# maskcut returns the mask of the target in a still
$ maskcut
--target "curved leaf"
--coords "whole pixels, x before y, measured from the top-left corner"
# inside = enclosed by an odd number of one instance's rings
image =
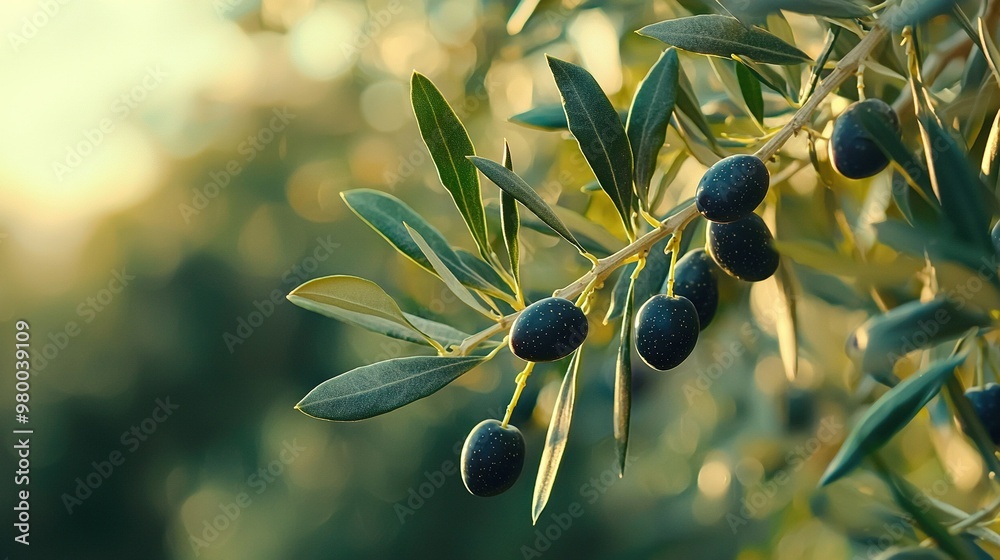
[[[565,112],[563,108],[560,104],[553,103],[536,106],[524,112],[512,116],[508,118],[509,121],[520,125],[549,131],[562,130],[568,130],[568,125]],[[627,111],[618,110],[620,120],[624,123],[628,115]]]
[[[317,418],[336,421],[354,421],[373,417],[396,409],[435,392],[484,361],[481,357],[421,356],[393,359],[357,368],[326,381],[314,388],[294,407],[307,415]]]
[[[720,15],[697,15],[660,22],[641,28],[638,33],[684,50],[702,54],[730,58],[734,55],[745,56],[757,62],[785,65],[811,61],[804,52],[762,29],[756,27],[746,28],[736,18]]]
[[[422,332],[405,316],[396,303],[384,290],[375,283],[355,276],[335,275],[310,280],[294,289],[288,296],[289,300],[307,309],[340,319],[339,310],[344,319],[371,328],[359,322],[350,320],[358,315],[371,317],[374,322],[368,322],[372,327],[389,324],[395,325],[396,329],[391,336],[402,339],[406,332],[418,334],[429,343],[432,339]]]
[[[582,252],[586,252],[582,245],[562,222],[555,213],[522,178],[504,166],[488,159],[475,156],[469,158],[476,168],[505,192],[511,195],[527,208],[554,231],[575,246]]]
[[[764,104],[760,82],[754,73],[742,63],[735,64],[735,70],[742,96],[751,114],[758,123],[763,123],[764,113]]]
[[[445,347],[461,344],[469,335],[448,325],[403,312],[403,318],[414,327],[405,326],[395,321],[346,309],[337,305],[333,305],[295,294],[288,294],[287,299],[299,307],[396,339],[430,346],[427,337],[432,338]]]
[[[667,127],[673,112],[677,94],[679,65],[676,49],[668,48],[659,57],[638,87],[630,107],[626,127],[626,131],[633,155],[636,195],[641,206],[648,209],[648,196],[650,181],[655,169],[658,154],[664,143]]]
[[[569,128],[597,179],[616,207],[627,233],[632,237],[632,213],[634,202],[632,180],[632,155],[625,129],[613,107],[593,76],[582,67],[548,56],[547,60],[560,93]]]
[[[627,292],[620,333],[620,344],[616,361],[614,393],[613,420],[613,432],[615,438],[620,477],[624,475],[626,464],[629,435],[631,406],[632,400],[632,320],[634,304],[634,290],[635,282],[631,281]]]
[[[476,154],[473,145],[464,126],[441,93],[431,81],[420,73],[414,72],[411,79],[411,101],[421,135],[434,163],[443,186],[448,190],[463,217],[481,252],[485,255],[489,253],[489,242],[478,174],[465,157]]]
[[[519,290],[520,283],[519,264],[519,246],[518,235],[520,224],[519,211],[517,207],[517,200],[512,195],[501,189],[500,202],[500,211],[501,227],[511,272],[514,279],[515,287]],[[503,165],[507,169],[512,171],[512,162],[508,145],[505,139],[504,146]]]
[[[370,189],[357,189],[340,193],[350,209],[402,254],[426,270],[436,275],[434,268],[408,233],[404,223],[419,233],[433,250],[448,266],[464,285],[479,290],[489,292],[496,290],[494,286],[464,265],[461,259],[442,234],[402,201],[387,193]]]
[[[765,15],[783,10],[802,14],[849,19],[865,17],[871,15],[871,11],[866,7],[852,0],[726,0],[721,2],[728,10],[738,16],[760,17]]]
[[[879,374],[891,372],[895,362],[905,354],[915,350],[928,348],[941,342],[957,338],[973,327],[982,327],[991,323],[989,317],[971,309],[962,302],[956,302],[941,296],[926,302],[914,301],[903,304],[881,315],[873,317],[856,329],[848,339],[848,349],[865,373]]]
[[[532,522],[536,523],[549,498],[567,442],[575,402],[576,382],[582,351],[582,347],[574,353],[557,395],[546,436],[532,498]]]
[[[915,417],[937,392],[945,381],[966,358],[964,353],[930,365],[922,371],[912,375],[887,392],[869,408],[849,435],[820,480],[820,485],[825,486],[848,474],[865,458],[876,451]]]
[[[488,317],[493,317],[492,313],[484,307],[479,302],[467,288],[459,282],[455,275],[427,243],[419,233],[407,224],[404,224],[416,244],[431,263],[438,275],[445,283],[452,292],[464,303],[475,310]]]

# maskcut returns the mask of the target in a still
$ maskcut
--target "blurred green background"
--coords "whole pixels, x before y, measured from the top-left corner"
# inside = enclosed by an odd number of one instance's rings
[[[843,438],[852,372],[842,342],[866,314],[806,297],[799,302],[804,352],[796,387],[786,381],[773,339],[776,296],[761,287],[727,286],[722,311],[691,359],[675,372],[656,375],[637,367],[630,464],[624,480],[615,475],[611,425],[614,326],[593,325],[567,454],[548,508],[534,528],[528,514],[535,471],[563,363],[538,368],[516,417],[529,442],[525,473],[512,491],[488,501],[468,495],[454,469],[460,444],[473,424],[502,413],[519,366],[506,353],[432,397],[371,421],[338,425],[310,419],[292,408],[317,383],[361,364],[424,351],[325,319],[286,303],[282,296],[307,278],[350,273],[377,281],[406,309],[471,329],[483,326],[435,279],[398,255],[345,207],[338,193],[359,186],[390,191],[414,207],[459,246],[472,244],[420,141],[408,100],[409,75],[416,69],[434,79],[466,123],[480,153],[498,160],[504,137],[510,142],[515,167],[547,198],[612,226],[607,236],[621,240],[606,203],[579,190],[594,178],[566,136],[516,126],[507,117],[559,98],[543,60],[545,52],[581,63],[593,73],[616,105],[623,108],[663,45],[631,33],[642,25],[688,13],[673,2],[546,2],[518,35],[507,34],[514,1],[208,0],[112,1],[17,0],[0,5],[4,44],[0,49],[0,254],[0,308],[10,349],[15,319],[29,320],[33,337],[31,545],[27,550],[5,538],[1,549],[12,558],[633,558],[792,559],[864,557],[906,537],[897,513],[864,474],[821,493],[815,482]],[[905,431],[891,449],[919,487],[971,509],[983,467],[961,439],[931,438],[924,418]],[[576,252],[550,237],[524,232],[524,279],[534,297],[553,291],[586,270]],[[804,231],[811,231],[818,180],[808,168],[790,182]],[[691,159],[665,196],[661,212],[690,194],[704,167]],[[815,57],[823,42],[814,19],[791,16],[801,47]],[[686,54],[682,61],[707,103],[720,86]],[[4,410],[12,410],[12,381],[3,383]],[[947,450],[948,466],[930,460],[935,448]],[[495,199],[499,192],[484,180],[484,194]],[[14,466],[15,455],[8,444],[4,464]]]

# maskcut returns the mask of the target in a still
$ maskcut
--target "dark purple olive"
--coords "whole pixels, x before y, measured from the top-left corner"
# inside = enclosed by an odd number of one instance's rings
[[[504,492],[514,484],[519,476],[523,467],[525,455],[525,443],[521,432],[512,425],[502,426],[500,420],[488,419],[475,426],[466,439],[461,456],[461,473],[464,485],[471,494],[482,497],[494,496]]]
[[[763,281],[773,275],[779,264],[779,256],[773,247],[773,237],[763,220],[755,214],[751,214],[746,217],[731,223],[709,223],[707,245],[712,258],[728,274],[738,279],[751,282]]]
[[[526,307],[518,316],[511,327],[509,343],[512,353],[520,359],[531,362],[549,362],[564,358],[577,349],[587,337],[589,326],[585,314],[572,302],[564,298],[550,297],[536,302]]]
[[[834,168],[845,177],[853,179],[860,179],[873,176],[883,170],[890,162],[872,138],[861,125],[860,114],[864,113],[876,116],[884,120],[888,127],[895,131],[898,136],[902,133],[898,117],[893,108],[880,99],[869,98],[852,104],[836,119],[829,144],[829,156]]]
[[[689,356],[695,347],[700,330],[697,310],[692,302],[685,297],[660,294],[652,297],[642,305],[635,317],[635,340],[637,352],[646,364],[653,368],[661,371],[675,368]]]
[[[991,383],[982,388],[974,388],[966,391],[965,395],[971,403],[980,421],[995,444],[1000,446],[1000,386],[995,383]]]
[[[713,319],[717,309],[719,297],[718,285],[716,275],[717,266],[710,256],[702,249],[696,249],[685,254],[677,263],[675,270],[674,294],[691,300],[697,311],[701,330],[705,329]]]
[[[702,177],[696,191],[696,206],[700,213],[710,221],[727,223],[749,215],[762,202],[769,188],[770,176],[765,164],[754,155],[734,155],[725,158],[711,166]]]

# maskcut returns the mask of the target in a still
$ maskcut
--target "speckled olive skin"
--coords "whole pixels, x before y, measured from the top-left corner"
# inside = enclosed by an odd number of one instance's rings
[[[884,119],[897,134],[902,134],[898,117],[893,109],[883,101],[878,99],[867,99],[852,104],[836,119],[829,144],[829,155],[834,168],[845,177],[853,179],[860,179],[873,176],[883,170],[890,162],[862,127],[858,115],[862,112],[876,115]]]
[[[693,303],[684,297],[660,294],[652,297],[643,304],[636,315],[635,322],[635,340],[637,352],[646,364],[655,369],[662,371],[672,369],[681,364],[691,353],[696,345],[700,329],[697,311]]]
[[[474,495],[482,497],[494,496],[504,492],[515,483],[523,468],[525,453],[525,443],[521,432],[510,423],[505,429],[497,419],[487,419],[475,426],[466,439],[461,456],[461,471],[463,482],[468,491]]]
[[[675,273],[674,293],[690,300],[697,310],[700,327],[702,331],[708,326],[714,317],[718,306],[719,293],[716,272],[718,267],[709,255],[702,249],[696,249],[685,254],[677,263]]]
[[[731,223],[711,223],[708,228],[707,243],[710,254],[717,264],[729,275],[741,280],[752,282],[762,281],[773,275],[779,264],[779,256],[773,247],[773,237],[763,220],[754,213],[746,217]]]
[[[980,420],[993,442],[997,445],[1000,445],[1000,386],[995,383],[991,383],[982,388],[975,388],[968,390],[965,394],[970,401]]]
[[[509,345],[513,354],[523,360],[531,362],[548,362],[561,359],[569,355],[581,345],[588,335],[589,327],[585,314],[569,300],[562,298],[550,297],[538,301],[526,307],[511,326]]]
[[[725,158],[710,167],[702,177],[697,188],[695,198],[698,211],[710,221],[723,223],[731,222],[750,214],[762,202],[769,188],[770,176],[765,164],[754,155],[734,155]]]

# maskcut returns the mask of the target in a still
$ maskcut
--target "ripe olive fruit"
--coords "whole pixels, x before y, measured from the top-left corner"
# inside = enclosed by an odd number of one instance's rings
[[[700,328],[704,330],[714,317],[718,305],[719,293],[716,275],[717,266],[710,256],[702,249],[698,249],[687,252],[678,262],[675,269],[674,286],[674,293],[690,300],[697,310]]]
[[[770,179],[769,173],[763,161],[752,155],[734,155],[725,158],[711,166],[702,177],[697,188],[695,198],[698,211],[710,221],[725,223],[731,222],[750,214],[763,200],[768,190]]]
[[[512,425],[502,426],[500,421],[493,419],[487,419],[475,426],[466,439],[461,456],[461,473],[464,485],[471,494],[482,497],[495,496],[507,490],[515,483],[523,468],[525,453],[525,443],[521,432]]]
[[[965,395],[970,401],[980,421],[995,444],[1000,445],[1000,386],[995,383],[991,383],[982,388],[974,388],[966,391]]]
[[[642,305],[635,317],[635,339],[637,352],[646,364],[655,369],[663,371],[675,368],[689,356],[695,347],[700,330],[697,310],[692,302],[685,297],[660,294],[652,297]]]
[[[526,307],[515,320],[510,331],[509,345],[513,354],[523,360],[531,362],[550,362],[566,357],[579,347],[587,337],[589,326],[585,314],[572,302],[564,298],[550,297],[538,301]]]
[[[883,170],[889,162],[872,138],[861,125],[860,113],[871,114],[883,119],[897,134],[901,134],[899,119],[892,107],[881,100],[869,98],[852,104],[836,119],[829,145],[829,157],[836,171],[847,178],[859,179],[873,176]]]
[[[779,255],[772,246],[773,238],[768,228],[761,218],[755,214],[751,214],[732,223],[710,223],[708,228],[707,243],[711,256],[720,267],[731,276],[741,280],[753,282],[765,280],[774,274],[779,264]]]

